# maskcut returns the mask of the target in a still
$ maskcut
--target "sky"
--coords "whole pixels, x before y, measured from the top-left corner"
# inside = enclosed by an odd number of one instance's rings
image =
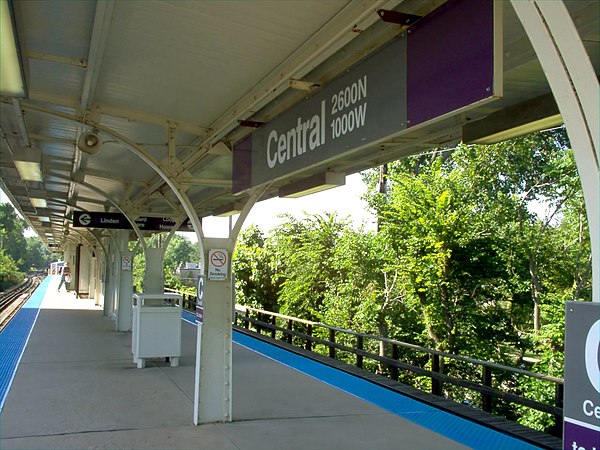
[[[340,218],[348,218],[356,228],[363,224],[368,229],[375,229],[375,217],[370,213],[366,202],[360,199],[367,189],[363,182],[360,174],[354,174],[346,177],[346,185],[298,198],[274,198],[256,203],[244,223],[243,229],[247,228],[253,224],[257,225],[263,232],[267,233],[283,221],[277,216],[286,213],[300,219],[305,218],[305,213],[312,214],[321,214],[337,212]],[[211,217],[203,219],[203,230],[206,237],[226,237],[229,222],[229,218],[215,218]],[[195,235],[191,233],[183,233],[187,237],[195,241]],[[234,220],[239,216],[235,215]]]

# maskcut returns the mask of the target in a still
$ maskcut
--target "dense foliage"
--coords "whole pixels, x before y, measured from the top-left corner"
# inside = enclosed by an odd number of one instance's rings
[[[176,269],[187,262],[199,262],[199,254],[198,247],[185,237],[175,234],[169,241],[164,253],[163,261],[164,285],[173,288],[178,288],[182,286],[181,280],[175,276]],[[133,283],[135,292],[143,292],[143,286],[145,266],[145,256],[140,245],[130,242],[131,250],[135,250],[133,269]],[[164,248],[164,241],[168,233],[158,233],[146,238],[146,246],[152,248]]]
[[[563,376],[564,305],[566,300],[589,300],[591,296],[591,252],[583,199],[575,164],[564,129],[557,129],[487,146],[460,146],[400,160],[381,169],[365,172],[364,179],[371,188],[366,200],[378,216],[378,232],[356,229],[347,221],[334,215],[307,216],[303,221],[290,217],[268,235],[254,227],[241,234],[234,258],[238,303],[318,321],[342,328],[385,336],[435,349]],[[496,405],[496,411],[539,429],[548,429],[553,423],[552,417],[509,405]],[[541,401],[552,402],[554,391],[549,387],[498,375],[495,381]],[[479,400],[445,385],[446,396],[477,405]],[[465,379],[474,368],[448,365],[443,372]],[[414,377],[413,384],[424,385],[427,381]]]
[[[13,207],[8,203],[2,203],[0,206],[0,288],[2,290],[23,280],[25,273],[29,271],[37,271],[46,269],[51,259],[51,255],[38,237],[25,237],[24,232],[27,227],[26,222],[18,216]]]

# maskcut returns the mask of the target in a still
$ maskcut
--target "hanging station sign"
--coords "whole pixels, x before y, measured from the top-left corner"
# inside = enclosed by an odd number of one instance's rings
[[[75,211],[73,217],[73,227],[98,228],[121,229],[132,229],[131,224],[123,214],[119,213],[93,212],[87,212]],[[139,229],[143,231],[171,231],[176,224],[172,219],[159,217],[138,217],[135,222]],[[186,218],[177,231],[193,231],[193,226],[190,220]]]
[[[382,141],[403,131],[457,112],[486,100],[500,96],[501,52],[497,51],[501,38],[498,34],[500,24],[498,11],[500,7],[492,0],[450,0],[431,14],[418,21],[403,34],[352,67],[341,76],[322,88],[314,95],[258,129],[250,136],[234,146],[233,189],[235,193],[266,182],[275,180]]]

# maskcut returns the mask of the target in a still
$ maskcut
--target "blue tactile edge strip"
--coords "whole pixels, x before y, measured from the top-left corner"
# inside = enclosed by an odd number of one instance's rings
[[[532,450],[540,448],[531,444],[454,415],[385,388],[376,384],[305,357],[293,353],[238,332],[234,331],[233,338],[234,342],[260,354],[301,372],[343,391],[371,403],[421,426],[471,448],[485,450],[493,449],[498,450]],[[183,311],[183,320],[195,325],[195,314]]]
[[[313,360],[309,359],[235,331],[233,337],[234,342],[292,368],[302,372],[336,388],[362,399],[448,438],[474,449],[488,450],[492,448],[498,450],[527,450],[540,449],[538,447],[504,434],[495,431],[400,394],[368,381]]]
[[[0,347],[2,354],[0,361],[0,411],[2,411],[6,399],[31,333],[37,319],[40,307],[48,287],[51,281],[51,277],[46,277],[28,300],[0,334]]]

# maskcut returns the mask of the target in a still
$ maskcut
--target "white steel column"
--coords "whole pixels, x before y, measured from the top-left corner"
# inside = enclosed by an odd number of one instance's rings
[[[203,325],[198,323],[193,424],[217,422],[228,422],[232,420],[232,328],[235,300],[231,261],[237,238],[243,224],[251,209],[269,186],[254,189],[242,210],[233,228],[230,222],[229,238],[202,238],[202,273],[206,275],[202,300],[204,311]],[[225,250],[227,258],[225,266],[227,275],[224,280],[211,279],[210,267],[217,262],[208,258],[212,250]]]
[[[164,271],[163,266],[164,252],[164,248],[157,248],[147,247],[145,250],[145,268],[143,286],[143,293],[148,294],[162,294],[164,291]]]
[[[116,240],[118,243],[119,251],[116,256],[115,260],[115,268],[118,274],[117,279],[117,331],[130,331],[132,324],[132,300],[133,290],[131,265],[128,269],[125,263],[123,265],[123,257],[129,257],[131,261],[134,255],[128,251],[128,246],[129,230],[118,230]]]
[[[600,302],[600,241],[599,168],[598,162],[600,125],[600,88],[595,72],[569,13],[562,1],[518,0],[510,0],[528,35],[547,78],[566,126],[573,149],[582,185],[586,206],[591,239],[593,286],[593,302]]]
[[[203,246],[207,253],[204,259],[209,264],[207,257],[209,249],[221,249],[226,251],[228,256],[226,264],[227,270],[227,276],[225,280],[211,280],[210,275],[206,277],[203,300],[204,314],[204,324],[198,324],[197,358],[201,360],[196,362],[199,371],[196,375],[196,396],[198,404],[195,408],[194,423],[226,422],[231,421],[232,405],[231,399],[232,391],[232,350],[233,290],[231,270],[231,257],[234,247],[234,241],[226,238],[204,238]]]

